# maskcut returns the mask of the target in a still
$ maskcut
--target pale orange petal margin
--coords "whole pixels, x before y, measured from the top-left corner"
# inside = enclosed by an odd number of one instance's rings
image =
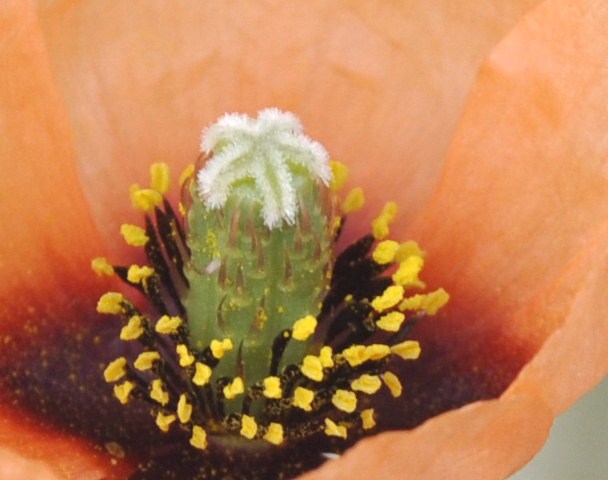
[[[78,294],[92,284],[89,265],[91,256],[101,243],[89,215],[74,167],[74,159],[67,117],[53,84],[37,22],[26,1],[3,2],[0,11],[0,124],[2,131],[0,138],[0,223],[2,227],[0,310],[0,344],[4,346],[10,342],[13,329],[25,329],[33,333],[45,323],[66,322],[79,307]],[[10,480],[70,478],[88,480],[98,479],[115,471],[122,477],[120,468],[112,467],[109,455],[78,439],[41,427],[40,423],[3,404],[0,409],[0,478]]]
[[[490,49],[539,0],[490,0],[459,2],[457,9],[452,0],[392,2],[295,0],[287,2],[218,1],[198,2],[175,0],[153,3],[137,0],[122,2],[41,1],[40,16],[57,79],[73,119],[79,165],[93,211],[109,244],[115,244],[118,223],[125,218],[126,192],[131,181],[145,182],[149,162],[163,160],[177,167],[196,160],[200,129],[227,111],[254,111],[271,105],[297,112],[310,134],[324,143],[335,157],[351,165],[353,184],[365,184],[371,205],[398,196],[405,207],[400,218],[407,222],[428,200],[456,122],[477,69]]]
[[[439,189],[414,230],[429,252],[428,257],[435,278],[455,293],[452,310],[470,321],[450,327],[448,318],[434,328],[444,328],[457,339],[483,343],[488,331],[514,343],[512,348],[538,352],[499,400],[477,403],[432,419],[413,431],[387,434],[366,440],[346,453],[345,458],[302,477],[308,480],[342,478],[352,479],[409,477],[430,479],[463,478],[503,479],[524,464],[540,448],[553,418],[600,380],[608,370],[608,322],[604,319],[608,308],[608,187],[607,183],[608,149],[608,78],[608,43],[601,42],[608,24],[608,6],[602,1],[547,1],[525,19],[494,52],[482,70],[453,141]]]

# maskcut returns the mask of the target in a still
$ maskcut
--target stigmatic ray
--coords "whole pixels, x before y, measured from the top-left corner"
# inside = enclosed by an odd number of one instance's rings
[[[177,210],[163,197],[169,190],[169,168],[162,163],[151,166],[151,188],[131,187],[133,206],[146,213],[143,226],[124,224],[120,231],[128,245],[145,250],[147,265],[111,266],[104,258],[93,259],[93,268],[99,275],[115,275],[144,295],[148,303],[139,307],[120,292],[108,292],[99,299],[98,312],[122,317],[124,324],[119,334],[121,341],[139,345],[136,357],[121,356],[110,361],[103,376],[113,386],[115,399],[127,408],[131,402],[147,402],[160,434],[179,433],[196,462],[196,455],[214,448],[227,458],[276,458],[276,450],[302,445],[309,451],[319,448],[316,465],[329,448],[341,451],[340,441],[374,429],[378,412],[369,399],[384,388],[396,398],[402,394],[401,378],[391,370],[392,363],[417,359],[421,350],[418,342],[409,338],[412,325],[422,317],[435,314],[449,299],[444,289],[421,294],[425,286],[418,276],[424,264],[423,254],[414,241],[402,243],[389,239],[390,225],[396,214],[396,205],[389,201],[371,225],[371,232],[337,253],[336,244],[346,218],[364,205],[363,191],[357,187],[340,200],[338,193],[347,179],[347,166],[328,160],[327,150],[304,134],[299,120],[292,114],[269,108],[255,118],[227,113],[203,132],[201,165],[189,167],[179,179],[184,199]],[[292,466],[288,458],[275,476],[284,478],[308,467],[304,461]],[[199,468],[199,478],[220,477],[231,470]],[[253,469],[242,478],[256,478]]]

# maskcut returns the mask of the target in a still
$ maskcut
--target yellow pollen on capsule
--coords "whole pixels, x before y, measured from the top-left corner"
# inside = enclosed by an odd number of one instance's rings
[[[129,320],[127,324],[121,329],[120,335],[120,339],[124,341],[136,340],[142,336],[144,332],[143,323],[142,318],[138,315],[133,315]]]
[[[156,332],[162,334],[176,334],[179,328],[183,322],[180,317],[174,316],[163,315],[158,321],[155,327]]]
[[[280,378],[276,376],[269,376],[264,379],[263,382],[264,387],[263,394],[266,398],[277,399],[281,398],[282,394],[282,390],[281,385]]]
[[[418,276],[423,267],[424,263],[423,257],[412,255],[400,263],[398,270],[392,275],[393,282],[398,285],[409,286],[423,286],[424,284],[419,280]]]
[[[169,167],[166,163],[162,162],[152,163],[150,167],[151,188],[155,191],[163,195],[169,190],[170,184],[170,171]]]
[[[223,393],[226,399],[230,400],[243,393],[244,393],[244,384],[242,378],[236,376],[231,383],[223,388]]]
[[[397,398],[397,397],[401,396],[402,392],[402,387],[401,383],[399,379],[396,375],[391,372],[386,372],[381,375],[382,379],[389,389],[393,397]]]
[[[188,179],[192,177],[195,171],[195,167],[194,164],[189,164],[182,172],[180,175],[178,182],[179,186],[182,187]]]
[[[345,427],[337,424],[329,418],[325,418],[324,423],[325,421],[325,426],[324,433],[329,436],[339,437],[345,439],[347,438],[347,431]]]
[[[421,351],[420,345],[418,341],[408,340],[401,343],[391,346],[391,352],[405,360],[414,360],[419,358]]]
[[[362,411],[361,411],[360,415],[362,422],[362,426],[364,430],[368,430],[373,428],[376,426],[376,422],[374,416],[374,410],[373,408],[369,408]]]
[[[161,359],[159,352],[154,351],[146,351],[139,354],[133,364],[135,368],[141,371],[146,371],[152,369],[155,362]]]
[[[311,404],[314,398],[314,392],[304,387],[299,386],[295,389],[292,404],[296,407],[308,412],[312,411]]]
[[[95,257],[91,262],[91,267],[95,274],[99,276],[112,276],[114,273],[114,268],[109,263],[106,258],[102,257]]]
[[[181,394],[178,403],[176,412],[180,422],[184,424],[189,422],[191,417],[193,408],[189,402],[188,404],[187,398],[185,394]]]
[[[123,313],[124,309],[123,310],[122,302],[125,300],[123,294],[116,292],[107,292],[100,297],[97,304],[97,312],[103,314],[118,314]]]
[[[380,389],[382,384],[379,376],[375,375],[363,374],[358,378],[351,382],[351,388],[356,391],[360,391],[367,394],[374,394]]]
[[[196,448],[201,450],[205,450],[207,446],[207,437],[206,432],[201,426],[195,425],[192,429],[192,435],[189,442],[192,446]]]
[[[334,366],[333,355],[333,351],[331,347],[329,346],[323,346],[320,351],[319,357],[321,364],[323,368],[330,368]]]
[[[115,360],[108,364],[108,365],[104,371],[104,378],[106,382],[115,382],[123,378],[126,374],[126,369],[127,361],[125,357],[120,357]]]
[[[372,231],[374,236],[377,240],[381,240],[387,237],[390,232],[389,228],[395,217],[397,212],[397,205],[393,202],[388,202],[384,207],[382,211],[378,217],[372,221]]]
[[[154,269],[148,266],[131,265],[128,270],[127,275],[127,280],[133,283],[138,284],[149,277],[154,274]]]
[[[268,426],[267,431],[263,437],[268,442],[275,445],[279,445],[283,443],[284,437],[284,430],[282,425],[278,423],[272,422]]]
[[[210,348],[213,356],[217,359],[221,359],[227,351],[233,350],[233,344],[231,339],[227,338],[222,340],[212,340],[210,344]]]
[[[203,363],[197,362],[195,365],[195,374],[192,379],[193,383],[198,386],[202,386],[206,385],[209,381],[212,373],[212,369],[207,365]]]
[[[254,417],[245,414],[242,416],[241,423],[241,427],[240,434],[244,437],[250,440],[254,438],[258,430],[258,426],[256,421]]]
[[[146,245],[149,240],[149,238],[146,234],[144,229],[138,226],[129,224],[123,224],[120,228],[120,232],[124,239],[127,244],[131,246],[138,247],[142,247]]]
[[[379,319],[376,324],[379,328],[385,331],[392,332],[398,332],[401,326],[405,319],[405,315],[401,312],[393,311],[386,314]]]
[[[362,209],[365,203],[365,196],[362,188],[358,187],[355,187],[348,193],[342,203],[341,208],[344,214],[348,214],[356,212]]]
[[[296,321],[293,325],[293,329],[292,338],[299,341],[303,341],[307,340],[310,336],[314,334],[317,326],[317,320],[313,315],[308,315]]]
[[[389,263],[393,262],[396,253],[399,247],[398,242],[391,240],[383,240],[377,244],[372,254],[372,257],[375,262],[381,265],[389,264]]]
[[[160,430],[164,432],[168,432],[170,426],[176,419],[175,415],[172,414],[166,415],[161,412],[159,412],[156,417],[156,424]]]
[[[307,377],[315,381],[319,382],[323,380],[323,367],[320,359],[313,355],[308,355],[303,358],[302,364],[300,368],[301,372]]]
[[[130,381],[126,381],[121,384],[114,386],[113,391],[115,396],[123,405],[128,403],[129,398],[131,391],[135,388],[135,384]]]
[[[344,184],[345,184],[349,174],[349,170],[347,166],[341,162],[332,160],[328,163],[330,163],[330,167],[333,175],[329,185],[332,191],[336,192],[343,188]]]
[[[138,210],[145,212],[149,212],[162,204],[163,198],[161,194],[157,191],[152,189],[145,189],[141,188],[136,183],[130,187],[130,196],[133,207]]]
[[[371,305],[377,312],[382,312],[395,306],[403,299],[404,291],[403,287],[399,285],[391,285],[385,289],[381,296],[376,297],[372,300]]]
[[[185,367],[192,365],[195,361],[195,357],[189,352],[187,345],[183,344],[179,344],[176,348],[176,351],[179,357],[179,362],[180,366]]]
[[[356,409],[357,403],[357,398],[355,393],[347,390],[338,389],[332,397],[332,404],[338,409],[347,413],[352,413]]]
[[[156,401],[160,404],[164,406],[169,402],[169,396],[164,387],[162,380],[156,379],[152,382],[150,394],[150,398]]]

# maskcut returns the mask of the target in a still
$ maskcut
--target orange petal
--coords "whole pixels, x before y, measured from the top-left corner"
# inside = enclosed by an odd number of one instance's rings
[[[109,242],[114,240],[130,181],[145,181],[147,168],[151,161],[165,160],[178,167],[196,159],[200,129],[226,111],[251,111],[273,105],[299,113],[310,134],[325,143],[334,156],[352,166],[352,180],[367,187],[371,205],[395,196],[405,207],[402,218],[405,223],[427,201],[455,124],[479,64],[491,47],[537,0],[465,2],[456,9],[450,0],[405,2],[387,2],[376,5],[363,0],[344,4],[318,1],[261,3],[257,2],[173,2],[152,6],[144,2],[46,2],[41,14],[53,66],[75,126],[76,147],[86,189],[95,215]]]
[[[19,338],[33,339],[36,333],[44,338],[42,333],[47,327],[65,324],[91,298],[90,258],[101,243],[89,217],[76,174],[68,121],[53,84],[36,18],[26,2],[11,2],[0,9],[0,18],[2,75],[0,79],[0,124],[3,130],[0,145],[0,159],[2,170],[0,177],[0,222],[3,234],[0,252],[0,264],[2,268],[2,287],[0,291],[0,340],[5,370],[7,353]],[[70,478],[91,478],[117,469],[109,463],[109,455],[101,454],[82,442],[44,430],[34,420],[2,407],[0,411],[0,478]],[[43,348],[44,343],[36,343],[36,348]],[[30,464],[27,459],[42,460]]]
[[[314,472],[301,476],[300,480],[323,480],[383,478],[422,478],[426,480],[467,480],[473,478],[494,479],[505,478],[512,473],[514,458],[520,464],[527,462],[533,453],[540,448],[546,439],[552,420],[551,411],[535,397],[523,395],[502,400],[475,403],[456,411],[447,413],[434,418],[413,431],[388,433],[362,441],[350,450],[338,461],[330,461]]]

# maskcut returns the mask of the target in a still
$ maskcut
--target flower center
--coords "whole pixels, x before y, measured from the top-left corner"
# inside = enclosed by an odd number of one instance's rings
[[[124,322],[119,339],[140,344],[136,358],[122,356],[111,361],[104,372],[106,381],[114,385],[114,395],[123,405],[135,400],[148,402],[161,433],[177,428],[186,431],[192,448],[204,450],[212,443],[237,447],[251,441],[253,445],[278,445],[322,435],[346,440],[350,432],[373,430],[378,413],[370,405],[369,398],[385,388],[396,398],[402,394],[401,380],[391,369],[392,362],[417,359],[421,351],[418,342],[409,338],[414,323],[426,315],[434,315],[449,299],[444,289],[420,294],[425,285],[419,278],[424,255],[414,242],[399,243],[388,238],[397,207],[389,202],[372,224],[372,231],[338,253],[335,246],[347,216],[364,206],[363,191],[357,187],[340,200],[338,194],[348,174],[345,165],[330,161],[323,147],[303,134],[301,125],[293,115],[268,108],[255,119],[242,115],[226,115],[205,131],[201,146],[207,162],[200,168],[189,167],[180,180],[185,197],[178,216],[164,196],[169,188],[169,168],[163,164],[153,164],[151,188],[132,187],[130,195],[135,206],[146,213],[144,227],[124,224],[120,230],[127,244],[145,249],[148,265],[112,266],[103,258],[93,259],[93,268],[99,275],[114,274],[146,296],[149,306],[140,310],[120,292],[108,292],[98,300],[98,312],[120,316]]]

